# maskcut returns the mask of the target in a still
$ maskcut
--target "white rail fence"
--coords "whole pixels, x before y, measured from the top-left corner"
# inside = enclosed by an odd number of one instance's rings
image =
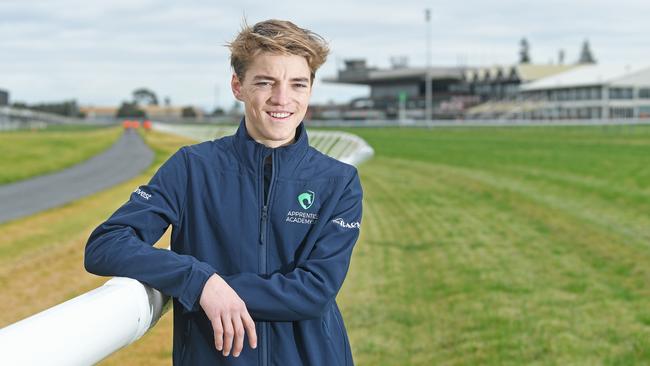
[[[133,279],[116,277],[109,280],[102,286],[30,317],[0,329],[0,365],[93,365],[120,349],[136,341],[155,325],[158,320],[170,307],[169,297]],[[362,139],[354,135],[341,132],[324,132],[318,131],[309,133],[312,145],[324,153],[350,164],[357,165],[371,157],[374,153],[372,148]],[[155,122],[154,129],[169,132],[202,141],[233,133],[235,128],[227,127],[170,125]]]
[[[4,106],[0,108],[0,131],[5,130],[13,130],[23,128],[36,129],[43,128],[49,124],[80,124],[84,123],[88,124],[88,122],[82,119],[62,116],[50,113],[40,112],[32,110]]]

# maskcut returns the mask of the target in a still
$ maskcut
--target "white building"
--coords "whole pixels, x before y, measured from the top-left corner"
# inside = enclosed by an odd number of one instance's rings
[[[512,113],[513,117],[541,119],[600,119],[645,118],[650,117],[650,67],[636,68],[627,66],[601,65],[589,64],[580,66],[565,72],[544,78],[521,86],[519,99],[520,111]]]

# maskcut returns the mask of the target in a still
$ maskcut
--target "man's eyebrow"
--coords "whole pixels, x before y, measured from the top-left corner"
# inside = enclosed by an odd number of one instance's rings
[[[275,81],[276,79],[273,77],[266,75],[255,75],[253,78],[253,80],[271,80]],[[303,77],[295,77],[297,78],[292,78],[291,81],[296,82],[309,82],[309,78]]]
[[[271,77],[272,76],[260,75],[256,75],[252,78],[255,80],[275,80],[275,78]]]

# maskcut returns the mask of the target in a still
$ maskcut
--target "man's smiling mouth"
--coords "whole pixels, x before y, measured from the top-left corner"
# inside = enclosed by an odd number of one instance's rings
[[[287,112],[267,112],[269,111],[265,112],[270,116],[275,119],[285,119],[293,115],[293,113]]]

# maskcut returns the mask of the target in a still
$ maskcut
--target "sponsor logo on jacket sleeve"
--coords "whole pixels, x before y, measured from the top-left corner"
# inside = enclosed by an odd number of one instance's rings
[[[138,188],[133,192],[137,195],[138,195],[146,200],[148,200],[150,199],[152,195],[148,193],[145,192],[139,188]]]
[[[336,218],[332,220],[332,222],[342,227],[342,228],[351,229],[359,229],[360,227],[360,222],[356,221],[352,222],[347,222],[342,218]]]

